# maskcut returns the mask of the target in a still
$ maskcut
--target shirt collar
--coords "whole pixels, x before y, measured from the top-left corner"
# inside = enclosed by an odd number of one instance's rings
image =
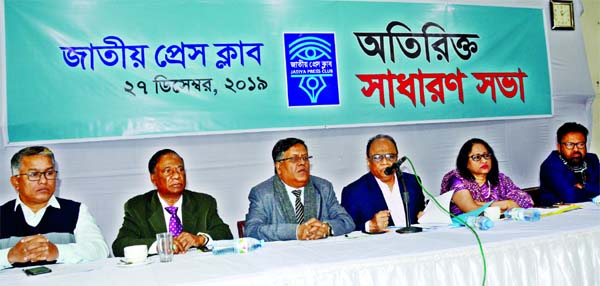
[[[299,188],[294,188],[286,184],[282,181],[282,182],[284,185],[287,192],[291,194],[292,191],[297,190],[301,190],[301,192],[303,192],[305,187],[304,186]]]
[[[385,190],[386,191],[390,191],[389,188],[389,186],[384,182],[375,176],[373,175],[379,187],[382,192]],[[399,191],[398,178],[395,173],[394,175],[395,179],[394,184],[391,191],[393,192],[395,191]]]
[[[54,195],[52,195],[49,200],[47,204],[44,208],[51,206],[55,208],[60,209],[60,204]],[[14,211],[16,211],[17,208],[20,204],[22,208],[26,208],[31,209],[21,201],[19,196],[18,195],[16,199]]]
[[[163,209],[170,206],[166,201],[162,199],[160,195],[157,192],[157,195],[161,204],[163,208]],[[178,209],[181,209],[182,203],[182,199],[183,195],[181,195],[177,201],[173,206],[176,207],[178,207]]]

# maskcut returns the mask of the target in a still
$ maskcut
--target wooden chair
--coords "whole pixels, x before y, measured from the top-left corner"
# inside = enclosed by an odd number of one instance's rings
[[[237,223],[238,237],[240,238],[244,237],[245,224],[245,220],[241,220],[243,221],[237,221]]]

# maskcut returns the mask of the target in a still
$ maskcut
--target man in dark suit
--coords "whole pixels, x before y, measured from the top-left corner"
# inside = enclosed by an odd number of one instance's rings
[[[402,226],[406,223],[402,197],[400,191],[401,185],[398,184],[398,179],[395,172],[387,176],[383,171],[397,161],[398,153],[395,141],[391,136],[381,134],[369,139],[366,149],[367,162],[370,172],[366,174],[343,189],[341,204],[353,218],[357,230],[374,233],[383,231],[389,226]],[[403,173],[404,178],[409,195],[409,217],[411,224],[416,223],[419,212],[424,209],[424,196],[414,175],[407,173]]]
[[[246,217],[246,235],[267,241],[288,240],[309,240],[325,238],[331,235],[342,235],[350,232],[355,228],[352,219],[339,203],[335,195],[332,184],[324,179],[310,175],[310,158],[306,145],[302,140],[295,138],[287,138],[278,141],[273,148],[272,155],[276,174],[263,182],[252,188],[249,195],[250,204],[248,213]]]
[[[186,174],[183,160],[175,151],[168,149],[163,149],[154,154],[150,160],[148,166],[150,178],[156,189],[133,198],[126,202],[124,207],[125,211],[124,221],[116,239],[112,245],[114,256],[123,256],[123,248],[132,245],[144,244],[149,246],[149,254],[156,253],[156,234],[169,231],[173,233],[175,253],[184,253],[191,247],[204,247],[213,240],[232,239],[232,235],[228,226],[222,221],[217,212],[216,200],[210,195],[186,190]]]

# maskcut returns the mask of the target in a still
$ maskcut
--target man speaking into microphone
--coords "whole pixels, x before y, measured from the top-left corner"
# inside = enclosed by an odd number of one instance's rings
[[[405,191],[397,178],[396,171],[404,161],[406,157],[399,161],[396,143],[392,136],[379,134],[369,139],[366,147],[367,165],[370,171],[344,188],[342,192],[341,204],[347,211],[353,219],[357,230],[372,233],[382,232],[389,226],[404,226],[406,223],[404,207],[401,192]],[[424,196],[414,174],[403,173],[406,187],[409,195],[408,216],[411,224],[416,223],[419,214],[424,208]]]

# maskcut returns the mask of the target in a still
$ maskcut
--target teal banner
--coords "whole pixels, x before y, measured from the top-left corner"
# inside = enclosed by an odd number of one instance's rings
[[[443,4],[424,4],[366,1],[286,1],[134,0],[112,1],[56,0],[5,0],[6,72],[6,109],[8,142],[99,140],[142,137],[290,129],[393,124],[551,115],[552,111],[548,58],[542,9]]]

